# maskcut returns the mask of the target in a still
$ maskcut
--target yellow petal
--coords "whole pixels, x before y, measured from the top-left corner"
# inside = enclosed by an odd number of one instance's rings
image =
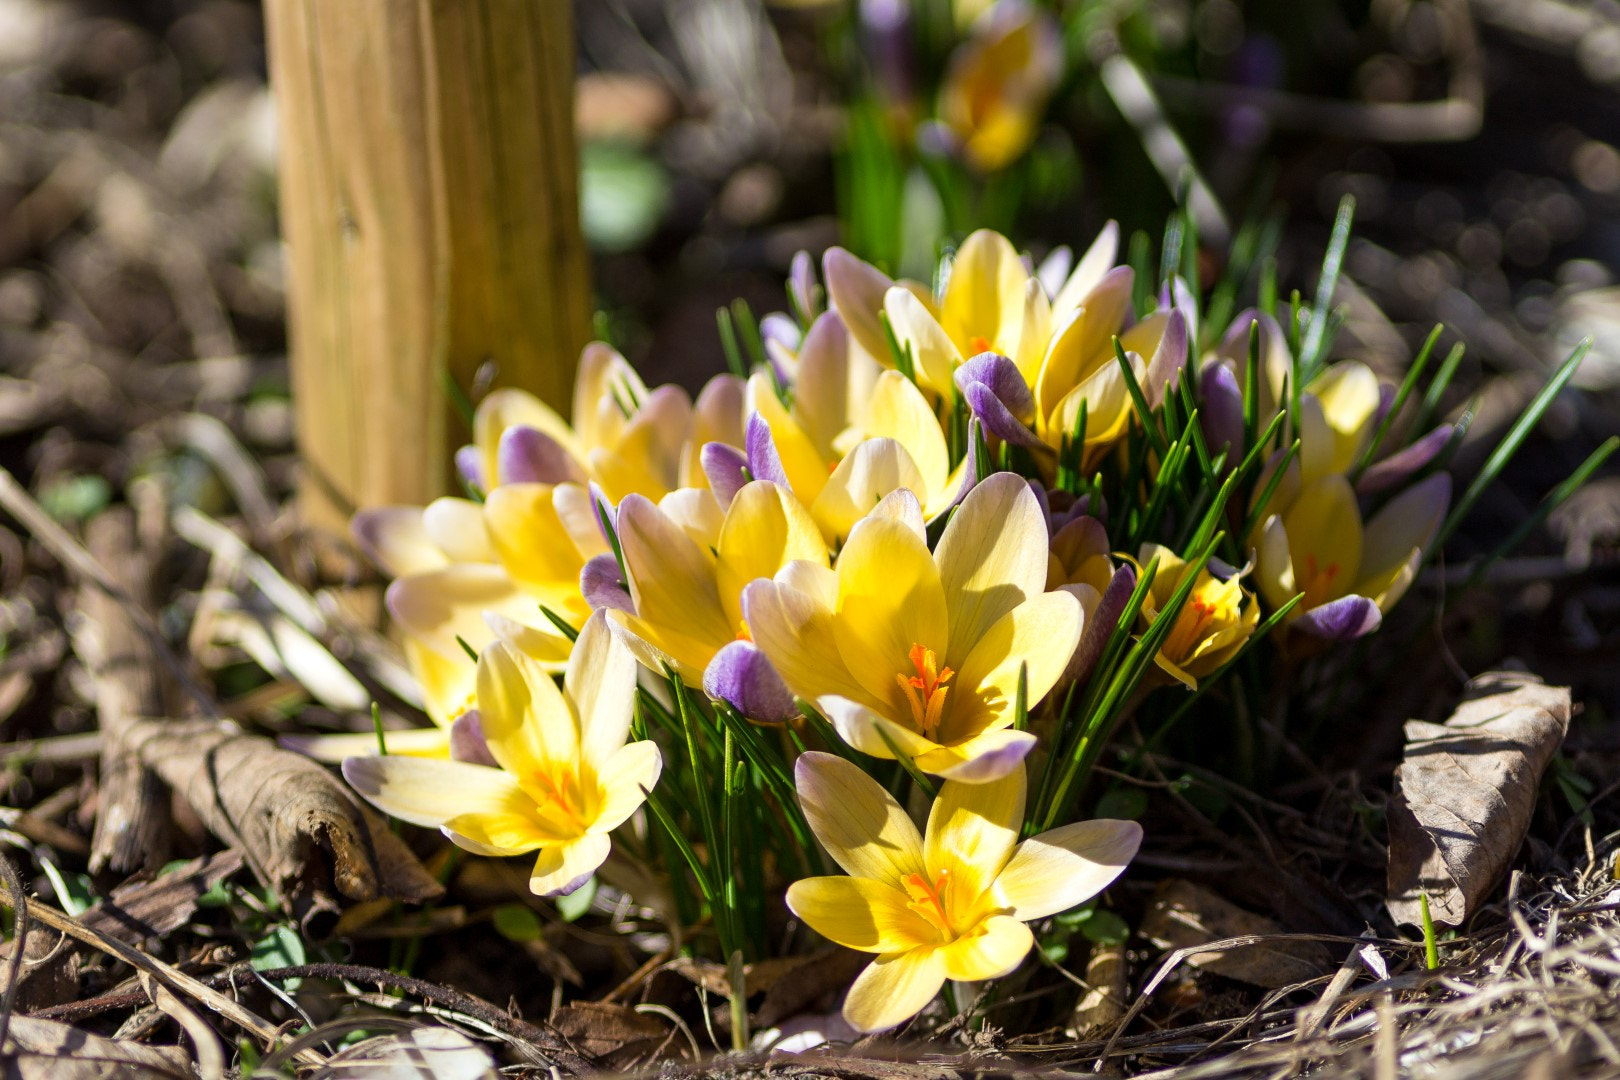
[[[824,460],[832,456],[832,442],[850,425],[851,378],[857,366],[851,354],[848,334],[837,311],[828,311],[819,316],[806,333],[798,355],[799,371],[794,387],[793,413],[813,447]],[[861,368],[876,367],[875,361],[863,356]],[[871,371],[871,377],[875,379],[878,371]]]
[[[438,828],[451,819],[464,814],[514,814],[532,819],[533,804],[512,776],[498,769],[455,761],[391,755],[348,758],[343,764],[343,776],[360,795],[384,812],[403,821],[428,828]]]
[[[922,840],[915,825],[886,790],[853,763],[831,754],[809,752],[801,755],[795,767],[795,780],[800,802],[812,831],[835,861],[852,877],[872,879],[903,891],[902,878],[923,871]]]
[[[502,485],[489,493],[482,509],[482,523],[486,524],[490,542],[503,567],[514,580],[534,590],[547,593],[577,593],[579,576],[584,562],[554,506],[554,485],[536,483],[512,483]]]
[[[950,470],[948,447],[938,419],[922,393],[909,379],[897,372],[884,372],[874,386],[864,424],[865,433],[870,438],[892,438],[904,446],[921,475],[926,491],[917,493],[924,498],[944,489]]]
[[[679,485],[685,488],[707,488],[707,477],[701,466],[701,449],[706,443],[716,442],[741,448],[743,444],[745,382],[737,376],[727,373],[714,376],[705,384],[693,406],[691,428],[682,450]]]
[[[747,404],[750,412],[757,412],[770,430],[772,439],[793,493],[805,504],[812,504],[826,482],[828,465],[801,426],[789,415],[763,372],[756,372],[749,380],[747,388]]]
[[[678,638],[706,644],[708,655],[680,656],[700,672],[715,651],[736,636],[736,630],[718,596],[714,555],[694,543],[682,530],[649,502],[637,496],[626,497],[618,514],[618,531],[638,620],[662,632],[669,641]]]
[[[818,598],[784,581],[753,583],[746,592],[745,616],[751,636],[793,693],[812,702],[827,693],[857,700],[878,707],[885,699],[875,698],[856,682],[845,666],[836,639],[837,630],[829,599]]]
[[[740,597],[744,586],[758,578],[770,578],[788,562],[799,560],[824,563],[829,556],[816,521],[791,492],[770,481],[752,481],[738,490],[727,510],[719,538],[716,574],[718,594],[734,638],[741,623]]]
[[[320,762],[334,764],[349,758],[378,754],[378,739],[374,732],[309,736],[281,736],[280,743],[283,747],[294,750]],[[441,727],[391,730],[385,732],[388,756],[447,759],[449,754],[449,733]]]
[[[843,1007],[843,1018],[858,1031],[871,1032],[892,1028],[916,1015],[938,994],[945,980],[944,962],[938,950],[924,948],[880,956],[860,974],[850,988]]]
[[[1052,302],[1052,310],[1055,317],[1061,317],[1083,305],[1092,291],[1102,280],[1105,274],[1113,267],[1118,251],[1119,228],[1117,222],[1109,221],[1100,232],[1088,250],[1081,258]]]
[[[537,895],[546,896],[570,892],[584,884],[606,860],[611,851],[611,841],[607,835],[591,834],[565,844],[549,845],[541,850],[531,874],[530,890]]]
[[[482,615],[490,610],[529,625],[543,621],[535,598],[517,588],[507,573],[496,565],[462,564],[399,579],[390,586],[386,594],[388,609],[403,631],[447,659],[465,655],[458,637],[476,651],[494,638]]]
[[[786,890],[787,907],[815,931],[836,944],[865,952],[896,952],[936,941],[940,935],[931,925],[910,908],[907,894],[891,885],[871,879],[851,877],[813,877],[796,881]]]
[[[904,525],[891,519],[872,517],[855,528],[838,557],[837,644],[847,670],[877,701],[903,701],[895,676],[912,670],[908,655],[917,643],[941,656],[948,654],[948,613],[939,574],[926,544]]]
[[[591,470],[610,499],[617,501],[633,493],[657,500],[678,484],[680,454],[690,425],[691,402],[683,389],[665,385],[652,392],[625,425],[615,442],[605,446],[591,448],[587,457]]]
[[[455,844],[475,853],[502,857],[520,855],[560,839],[557,829],[534,812],[532,800],[524,812],[483,813],[469,812],[460,814],[443,823],[443,831]]]
[[[600,768],[599,781],[602,786],[602,798],[597,811],[597,820],[590,825],[590,832],[606,833],[618,827],[640,807],[656,784],[661,773],[662,759],[657,745],[648,739],[620,747],[605,760]]]
[[[422,528],[429,538],[453,563],[476,562],[494,562],[496,557],[487,534],[479,505],[469,499],[448,497],[441,497],[428,504],[421,513]]]
[[[1282,607],[1299,592],[1293,567],[1288,536],[1281,515],[1272,514],[1260,529],[1261,537],[1256,556],[1256,580],[1261,594],[1268,606],[1274,609]]]
[[[385,574],[397,577],[442,568],[451,562],[429,535],[423,523],[423,510],[420,506],[375,506],[356,513],[351,520],[350,530],[358,546]]]
[[[1313,607],[1347,594],[1351,586],[1359,579],[1363,545],[1363,526],[1353,490],[1345,477],[1333,473],[1306,485],[1284,517],[1296,584],[1306,595],[1305,606]]]
[[[970,355],[977,351],[972,344],[974,338],[983,338],[992,350],[1010,357],[1017,355],[1025,295],[1025,284],[1031,276],[1013,246],[1004,236],[989,230],[978,230],[967,237],[957,252],[941,306],[941,322],[948,334]]]
[[[1000,977],[1009,974],[1018,967],[1034,943],[1033,935],[1026,925],[1017,919],[1003,915],[994,915],[979,922],[972,931],[938,950],[944,965],[946,977],[954,981],[973,982]]]
[[[1002,727],[981,732],[961,742],[946,746],[938,746],[913,757],[913,764],[922,772],[965,784],[981,784],[999,780],[1011,771],[1020,769],[1037,742],[1036,737],[1028,732]]]
[[[908,452],[899,442],[891,438],[869,438],[860,443],[840,461],[812,506],[812,515],[827,539],[835,542],[849,535],[855,525],[889,494],[902,490],[927,493],[927,486]]]
[[[553,491],[553,502],[560,524],[573,542],[582,560],[611,551],[603,530],[596,503],[585,486],[571,482],[556,485]]]
[[[1308,390],[1321,404],[1332,438],[1331,451],[1327,467],[1328,471],[1344,473],[1351,469],[1371,437],[1380,404],[1380,395],[1377,377],[1364,363],[1346,360],[1331,365],[1309,385]]]
[[[1025,300],[1016,355],[1011,357],[1028,385],[1033,386],[1038,378],[1040,367],[1053,327],[1053,309],[1039,280],[1032,278],[1025,285]]]
[[[454,657],[443,655],[408,636],[401,642],[408,666],[423,694],[423,708],[436,725],[445,729],[463,712],[471,707],[476,685],[476,663],[459,649]]]
[[[1048,553],[1048,528],[1039,503],[1025,479],[1010,473],[997,473],[979,483],[965,498],[942,534],[935,556],[949,614],[949,649],[945,664],[959,669],[967,654],[993,623],[1030,597],[1041,592],[1045,582]]]
[[[501,434],[509,427],[523,425],[535,428],[551,438],[578,459],[583,460],[584,456],[580,441],[574,430],[553,410],[529,392],[513,388],[501,388],[490,392],[479,404],[474,416],[474,444],[479,448],[484,485],[493,488],[498,477],[497,453]]]
[[[647,388],[634,368],[613,347],[601,342],[591,342],[582,351],[576,376],[572,415],[578,431],[578,443],[588,450],[616,443],[627,422],[627,415],[634,413],[648,396]]]
[[[477,687],[482,730],[491,753],[504,770],[522,780],[557,762],[575,763],[578,757],[578,729],[570,707],[550,677],[531,660],[502,642],[495,642],[483,651],[478,662]]]
[[[597,611],[586,621],[570,655],[564,681],[565,694],[572,706],[579,722],[582,760],[599,769],[623,746],[631,724],[637,675],[636,661],[621,637],[622,632],[609,623],[605,612]]]
[[[970,911],[989,888],[1014,849],[1023,819],[1026,789],[1024,770],[1016,767],[1000,779],[978,785],[949,781],[942,785],[930,811],[924,841],[924,860],[930,882],[946,877],[946,908],[953,912]]]
[[[953,375],[965,358],[935,317],[913,294],[904,288],[897,286],[888,290],[884,299],[884,307],[897,342],[903,351],[909,348],[916,372],[921,382],[936,393],[948,397],[954,389]]]
[[[1107,819],[1099,819],[1071,824],[1036,835],[1020,845],[994,883],[994,893],[998,906],[1009,909],[1012,916],[1023,921],[1032,921],[1067,910],[1100,893],[1124,870],[1140,846],[1142,830],[1135,822]]]
[[[954,682],[953,701],[948,702],[940,730],[940,742],[954,744],[986,730],[1012,723],[1020,668],[1027,667],[1028,704],[1031,709],[1046,696],[1063,672],[1079,643],[1084,618],[1079,600],[1065,591],[1038,594],[1001,617],[987,630],[965,658]]]
[[[657,501],[659,510],[701,548],[710,548],[717,545],[725,514],[713,492],[705,488],[686,488],[669,492]]]
[[[1413,549],[1426,550],[1433,541],[1449,506],[1451,482],[1447,474],[1437,473],[1416,484],[1386,504],[1367,524],[1361,562],[1361,574],[1364,579],[1381,581],[1409,561]],[[1373,596],[1370,591],[1361,595]]]
[[[871,756],[893,761],[897,754],[916,760],[939,750],[938,744],[915,731],[910,724],[909,713],[904,726],[883,713],[856,700],[830,695],[815,698],[817,706],[848,745]]]
[[[1129,268],[1121,267],[1109,272],[1089,294],[1084,305],[1058,317],[1034,388],[1039,413],[1049,417],[1061,399],[1083,381],[1108,364],[1116,363],[1111,338],[1120,332],[1129,313],[1133,274]]]

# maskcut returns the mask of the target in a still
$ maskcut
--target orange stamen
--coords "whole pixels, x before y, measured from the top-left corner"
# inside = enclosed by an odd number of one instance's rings
[[[929,883],[922,874],[914,873],[905,876],[902,881],[909,898],[907,906],[935,926],[947,938],[956,936],[946,908],[945,895],[949,879],[949,870],[941,870],[935,882]]]
[[[915,642],[907,654],[916,674],[897,673],[895,677],[910,706],[916,731],[928,738],[932,738],[938,729],[949,688],[945,686],[955,673],[948,666],[940,670],[935,652]]]
[[[1319,568],[1318,560],[1314,554],[1305,555],[1306,573],[1303,591],[1305,599],[1301,602],[1303,610],[1309,610],[1333,599],[1333,583],[1340,571],[1340,565],[1333,563],[1324,568]]]
[[[534,774],[541,792],[546,796],[543,805],[555,806],[567,819],[583,828],[584,824],[571,789],[570,781],[577,779],[569,775],[568,765],[558,762],[538,769]]]
[[[979,354],[992,351],[992,344],[989,339],[981,335],[974,335],[969,340],[969,353],[970,357]]]

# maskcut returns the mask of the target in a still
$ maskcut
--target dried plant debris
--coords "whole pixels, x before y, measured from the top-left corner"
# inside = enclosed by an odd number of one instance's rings
[[[1207,888],[1179,879],[1168,879],[1159,885],[1152,905],[1140,926],[1140,933],[1162,949],[1185,949],[1223,939],[1253,937],[1256,941],[1249,947],[1190,955],[1186,961],[1192,966],[1270,990],[1303,982],[1324,973],[1332,963],[1321,943],[1297,940],[1272,919],[1247,911]]]
[[[1442,726],[1413,720],[1405,726],[1407,746],[1389,811],[1390,847],[1387,907],[1397,923],[1415,925],[1421,922],[1421,898],[1425,893],[1434,922],[1455,926],[1463,924],[1500,880],[1525,839],[1541,778],[1565,738],[1572,710],[1570,689],[1546,686],[1532,674],[1495,671],[1471,681],[1465,700]]]
[[[340,898],[368,900],[383,896],[418,902],[436,898],[444,891],[396,835],[360,804],[331,772],[304,756],[280,748],[267,739],[243,733],[232,724],[215,722],[145,721],[133,728],[129,741],[142,760],[183,796],[211,832],[244,854],[258,879],[289,898],[305,922],[318,913],[335,920]]]

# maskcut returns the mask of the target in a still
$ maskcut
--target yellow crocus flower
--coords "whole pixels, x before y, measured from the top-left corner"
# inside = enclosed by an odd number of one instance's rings
[[[1251,595],[1242,589],[1236,572],[1219,579],[1206,568],[1200,571],[1192,590],[1154,659],[1159,669],[1190,689],[1196,689],[1199,679],[1214,672],[1235,655],[1259,623],[1259,606]],[[1157,559],[1159,568],[1141,610],[1143,627],[1153,624],[1192,568],[1170,549],[1149,543],[1140,550],[1140,563],[1144,566]]]
[[[1441,472],[1423,480],[1389,502],[1364,525],[1354,490],[1345,477],[1334,472],[1305,485],[1284,511],[1271,514],[1261,526],[1255,571],[1262,597],[1275,609],[1301,593],[1304,596],[1284,625],[1295,632],[1328,641],[1348,640],[1371,632],[1414,580],[1424,553],[1437,532],[1449,502],[1451,483],[1448,475]]]
[[[630,610],[615,610],[612,617],[628,630],[638,654],[653,671],[666,662],[692,686],[702,683],[717,655],[730,644],[751,638],[740,607],[743,587],[756,578],[769,578],[793,561],[826,567],[827,548],[810,514],[784,486],[760,479],[741,487],[732,498],[711,546],[687,533],[665,508],[636,495],[626,498],[619,508],[617,526],[630,594]]]
[[[1027,668],[1028,704],[1037,704],[1061,676],[1079,641],[1083,618],[1081,602],[1067,592],[1044,592],[1048,561],[1047,527],[1038,502],[1021,476],[999,472],[977,485],[957,508],[933,553],[927,547],[920,512],[872,514],[855,526],[831,569],[795,562],[771,580],[753,582],[744,592],[743,613],[754,641],[795,695],[815,702],[847,742],[863,752],[888,759],[903,754],[924,772],[975,782],[990,781],[1017,767],[1036,742],[1031,733],[1012,730],[1020,668]]]
[[[1027,150],[1039,128],[1048,101],[1063,73],[1063,40],[1055,20],[1045,11],[1022,0],[1001,0],[975,21],[971,35],[953,52],[940,90],[938,114],[967,161],[982,172],[996,172],[1011,164]]]
[[[811,752],[800,756],[795,772],[800,801],[812,831],[847,875],[802,879],[789,887],[785,902],[800,919],[832,942],[877,956],[852,984],[843,1006],[844,1019],[859,1031],[893,1028],[916,1014],[934,998],[946,979],[973,982],[1008,975],[1022,962],[1035,940],[1026,924],[1066,910],[1100,894],[1124,869],[1140,846],[1141,829],[1135,822],[1103,819],[1062,826],[1018,843],[1027,793],[1022,764],[992,783],[943,783],[922,835],[891,795],[855,765],[833,755]]]
[[[483,739],[493,765],[397,756],[349,758],[343,765],[344,776],[359,793],[384,812],[412,824],[439,829],[456,844],[479,855],[512,856],[539,851],[529,884],[537,895],[565,894],[585,883],[611,851],[610,833],[633,814],[657,781],[662,765],[658,747],[649,740],[627,744],[636,684],[636,660],[601,612],[587,621],[568,663],[561,692],[549,674],[504,641],[491,644],[480,657],[477,670],[477,702]]]

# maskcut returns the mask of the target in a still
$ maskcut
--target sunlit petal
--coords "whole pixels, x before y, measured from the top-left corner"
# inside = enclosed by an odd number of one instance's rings
[[[795,785],[807,820],[814,834],[841,868],[854,877],[872,879],[903,890],[903,877],[923,871],[922,839],[915,825],[887,791],[853,763],[831,754],[810,752],[800,755],[795,767]]]
[[[891,885],[872,879],[853,877],[813,877],[794,882],[787,890],[785,903],[792,912],[823,937],[845,947],[868,952],[896,952],[937,940],[935,929],[909,907],[907,894]]]
[[[1136,822],[1107,819],[1099,819],[1066,825],[1037,835],[1021,844],[994,883],[995,902],[1021,921],[1031,921],[1064,911],[1100,893],[1124,870],[1140,846],[1142,830]]]
[[[939,992],[946,978],[943,958],[936,949],[915,949],[904,952],[883,955],[862,971],[851,986],[843,1007],[843,1018],[855,1029],[865,1032],[881,1031],[898,1025],[922,1010]]]

